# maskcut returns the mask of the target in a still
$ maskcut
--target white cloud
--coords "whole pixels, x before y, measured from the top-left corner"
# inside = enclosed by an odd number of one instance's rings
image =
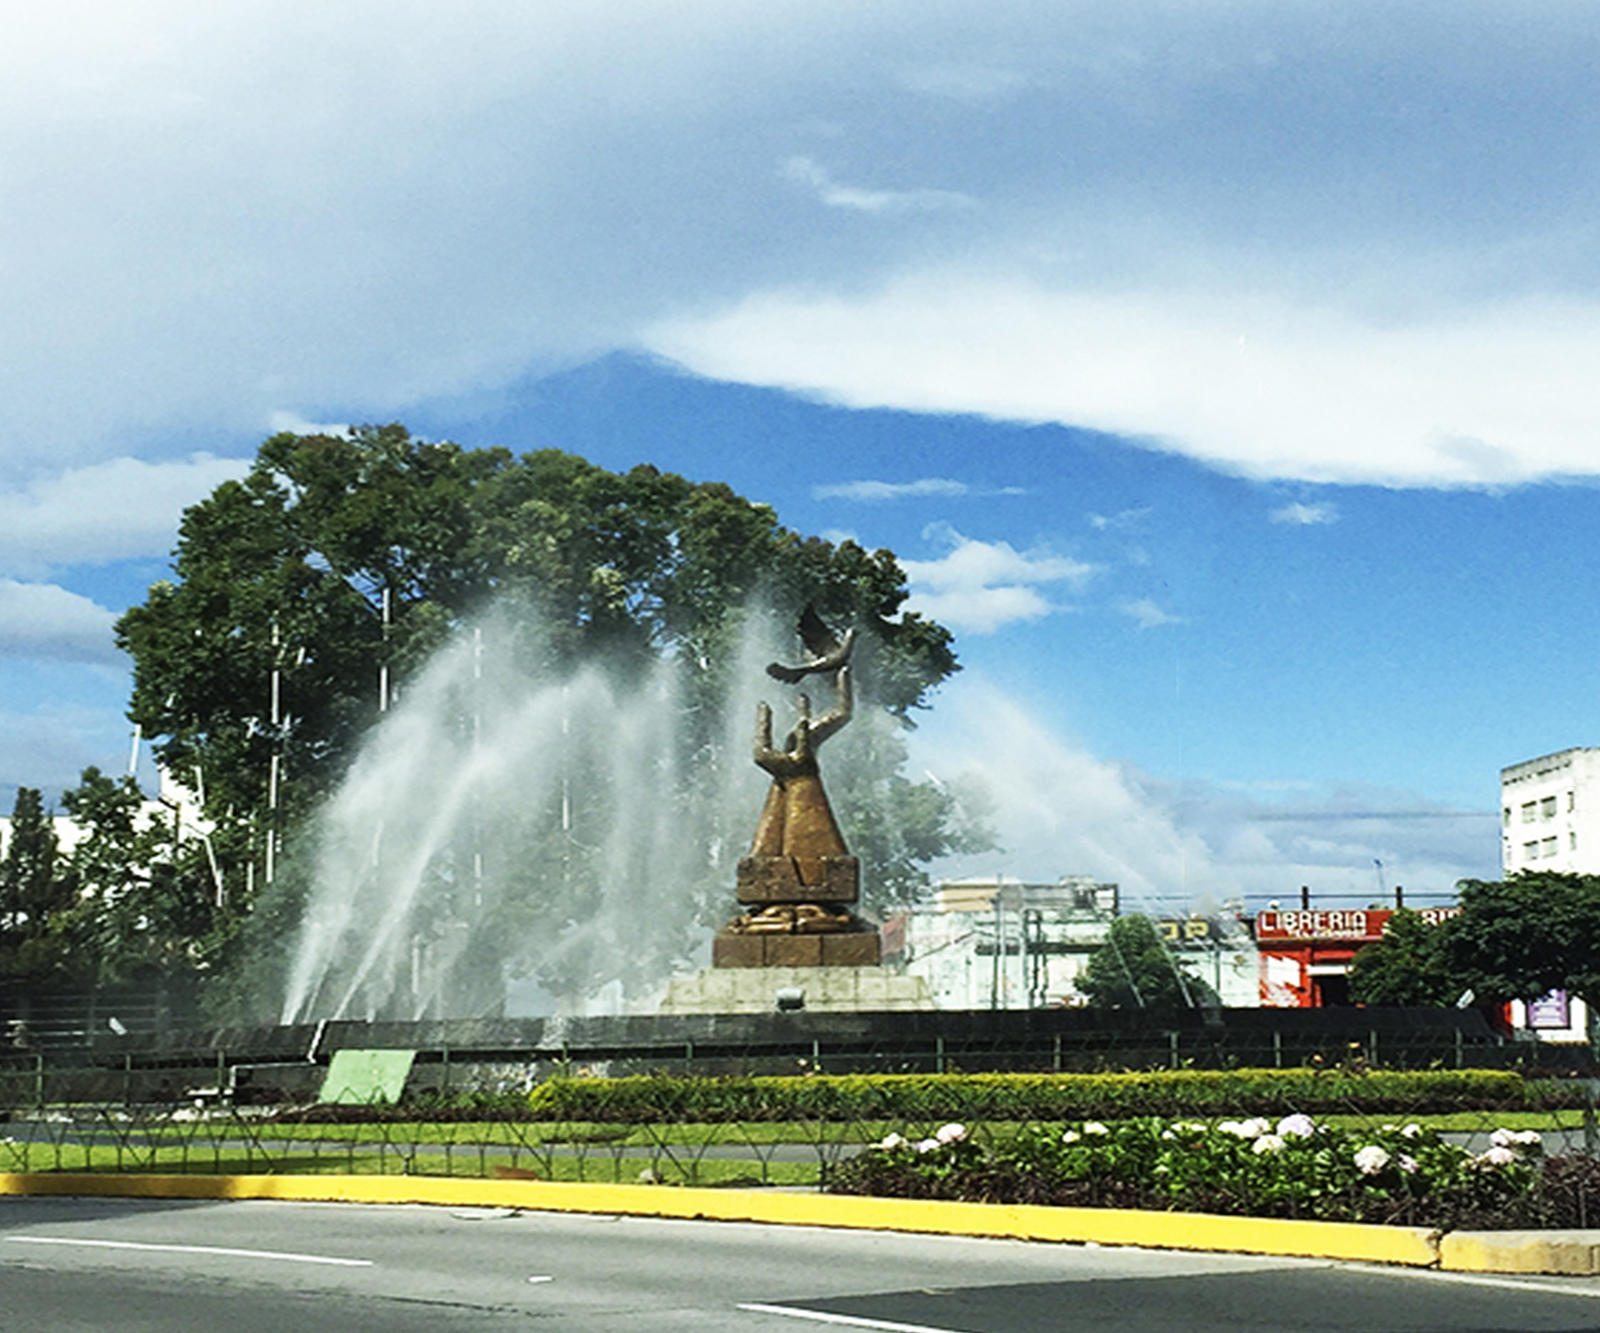
[[[969,493],[968,485],[958,481],[941,478],[926,478],[910,482],[900,483],[866,480],[820,485],[813,487],[813,496],[818,499],[837,498],[868,502],[885,501],[910,497],[943,496],[963,496]]]
[[[1134,620],[1141,630],[1167,625],[1185,623],[1185,618],[1165,611],[1148,597],[1119,602],[1116,609],[1122,614]]]
[[[88,599],[58,586],[0,579],[0,654],[109,666],[126,665],[113,640],[114,613]]]
[[[928,188],[908,190],[863,189],[844,185],[834,180],[825,169],[808,156],[792,156],[782,164],[781,174],[785,180],[809,188],[826,206],[873,214],[934,211],[943,209],[972,207],[975,201],[962,193]]]
[[[965,483],[945,478],[925,478],[909,482],[895,483],[872,480],[862,480],[813,486],[813,497],[819,499],[834,498],[865,502],[891,501],[901,498],[978,496],[1014,496],[1026,494],[1026,488],[1013,486],[976,490]]]
[[[1144,521],[1152,511],[1151,506],[1142,506],[1122,510],[1113,515],[1089,514],[1086,521],[1098,531],[1123,531],[1142,527]]]
[[[54,567],[98,563],[131,557],[165,555],[172,548],[182,510],[207,495],[222,481],[244,475],[249,462],[197,454],[180,462],[152,463],[125,457],[36,479],[25,488],[0,492],[0,570],[35,578]]]
[[[1293,502],[1270,512],[1269,517],[1273,523],[1305,526],[1333,524],[1338,518],[1338,509],[1333,503],[1315,503]]]
[[[778,290],[745,298],[715,316],[662,323],[648,339],[653,349],[704,375],[812,393],[841,404],[1071,424],[1130,437],[1252,477],[1433,486],[1498,484],[1600,472],[1600,392],[1591,370],[1600,360],[1600,302],[1527,300],[1406,319],[1379,319],[1332,305],[1316,306],[1268,291],[1147,289],[1115,292],[1057,287],[1028,276],[1001,278],[957,270],[921,270],[854,298]]]
[[[900,560],[913,592],[906,606],[960,631],[989,634],[1009,623],[1040,618],[1062,609],[1039,591],[1036,585],[1062,583],[1080,590],[1096,572],[1093,565],[1043,551],[1019,552],[1007,542],[984,542],[966,537],[941,523],[924,534],[951,544],[950,552],[936,561]]]
[[[420,403],[471,396],[617,348],[658,350],[705,374],[800,389],[843,402],[1094,426],[1258,477],[1479,486],[1600,469],[1590,447],[1600,415],[1590,369],[1600,348],[1600,266],[1586,185],[1600,169],[1588,78],[1600,35],[1580,7],[1424,2],[1399,19],[1378,5],[1066,6],[705,0],[692,6],[487,0],[467,8],[362,0],[345,3],[61,0],[17,9],[0,52],[0,138],[11,186],[0,226],[9,289],[0,316],[1,475],[107,457],[171,432],[254,431],[275,409],[317,420],[389,419]]]
[[[349,423],[322,423],[310,421],[291,411],[278,410],[269,414],[269,428],[273,434],[286,432],[304,436],[320,436],[343,437],[351,434],[353,426]]]

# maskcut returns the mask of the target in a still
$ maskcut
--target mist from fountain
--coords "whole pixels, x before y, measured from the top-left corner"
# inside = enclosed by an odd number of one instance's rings
[[[761,666],[783,641],[770,617],[751,615],[718,691],[704,690],[709,664],[666,659],[629,685],[599,665],[557,679],[529,679],[512,647],[529,636],[493,616],[461,632],[410,684],[370,737],[345,781],[316,821],[314,873],[281,1007],[282,1021],[464,1017],[500,1012],[509,982],[531,978],[559,1010],[573,1011],[601,992],[627,1008],[649,998],[671,973],[692,967],[711,930],[705,920],[732,911],[733,866],[745,849],[766,779],[749,761],[751,719],[762,688]]]

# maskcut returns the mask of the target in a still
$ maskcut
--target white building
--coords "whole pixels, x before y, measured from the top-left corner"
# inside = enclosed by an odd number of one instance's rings
[[[1600,874],[1600,748],[1584,747],[1564,750],[1501,769],[1502,871],[1507,876],[1520,871]],[[1534,1004],[1512,1003],[1512,1021],[1514,1027],[1529,1029],[1544,1041],[1586,1041],[1587,1013],[1583,1002],[1557,991]]]
[[[1502,843],[1502,869],[1505,874],[1526,870],[1600,874],[1600,748],[1573,748],[1501,769]]]
[[[1104,942],[1119,911],[1118,885],[1070,875],[1052,884],[1031,884],[999,876],[937,883],[931,903],[890,919],[884,928],[885,960],[924,980],[938,1009],[1038,1008],[1084,1004],[1075,981]],[[1174,966],[1216,988],[1226,1005],[1259,1004],[1254,943],[1231,917],[1229,921],[1193,920],[1156,922],[1167,942]]]
[[[198,798],[162,768],[158,773],[159,785],[157,799],[146,798],[139,805],[138,816],[141,826],[159,824],[172,830],[175,842],[188,837],[205,836],[211,832],[213,825],[203,818]],[[65,813],[51,813],[50,818],[56,836],[58,857],[66,858],[85,836],[85,832]],[[0,816],[0,856],[10,844],[11,818],[9,813]]]
[[[902,962],[906,973],[925,980],[937,1009],[1037,1008],[1079,1002],[1073,980],[1101,944],[1118,911],[1118,886],[1084,877],[1066,877],[1054,884],[1031,884],[1001,876],[937,883],[932,902],[886,922],[884,936],[886,962]]]

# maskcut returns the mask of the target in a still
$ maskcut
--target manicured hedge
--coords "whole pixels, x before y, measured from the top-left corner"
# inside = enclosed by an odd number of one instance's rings
[[[1529,1109],[1571,1104],[1576,1091],[1550,1081],[1532,1082],[1508,1071],[1370,1071],[1275,1069],[1099,1074],[822,1075],[728,1078],[649,1076],[618,1078],[552,1078],[529,1094],[534,1119],[628,1122],[687,1122],[825,1120],[1052,1120],[1157,1116],[1367,1112],[1416,1114],[1455,1111]]]

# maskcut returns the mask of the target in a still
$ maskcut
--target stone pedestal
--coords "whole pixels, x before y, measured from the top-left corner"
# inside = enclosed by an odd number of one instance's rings
[[[859,861],[851,855],[797,856],[755,853],[740,860],[737,870],[737,900],[750,909],[725,925],[713,939],[713,969],[778,968],[876,968],[881,962],[881,941],[875,926],[848,910],[859,896]]]
[[[799,966],[767,965],[756,967],[710,967],[692,976],[676,978],[669,985],[659,1013],[671,1015],[750,1013],[768,1013],[776,1010],[778,990],[799,989],[803,994],[803,1009],[808,1012],[859,1012],[932,1010],[935,1006],[925,981],[878,966]]]

